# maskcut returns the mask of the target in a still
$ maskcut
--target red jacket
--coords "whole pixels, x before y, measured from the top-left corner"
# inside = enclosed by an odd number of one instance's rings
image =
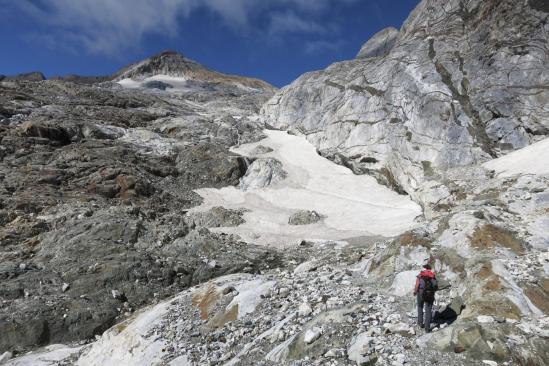
[[[414,290],[414,295],[416,295],[418,293],[420,284],[420,279],[421,277],[436,278],[435,275],[436,274],[432,271],[427,269],[423,269],[416,277],[416,280]]]

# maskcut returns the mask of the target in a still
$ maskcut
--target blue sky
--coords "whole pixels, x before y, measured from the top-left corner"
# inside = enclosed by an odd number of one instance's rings
[[[289,83],[304,72],[321,69],[333,62],[353,58],[365,41],[379,30],[388,26],[399,27],[419,0],[0,0],[0,42],[2,49],[0,60],[0,74],[8,75],[31,71],[42,71],[46,76],[61,75],[72,73],[83,75],[103,75],[112,73],[121,67],[166,49],[176,50],[210,68],[218,71],[260,78],[280,87]]]

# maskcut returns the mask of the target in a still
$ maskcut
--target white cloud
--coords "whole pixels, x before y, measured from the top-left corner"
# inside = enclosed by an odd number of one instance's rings
[[[305,53],[310,54],[316,54],[325,52],[329,52],[338,51],[342,48],[344,44],[344,40],[336,40],[332,41],[322,40],[314,40],[316,41],[306,42],[304,49]]]
[[[55,37],[61,42],[68,42],[75,45],[79,44],[92,53],[99,53],[112,54],[121,49],[129,48],[139,43],[143,35],[150,32],[169,34],[175,34],[178,28],[177,19],[180,15],[188,15],[195,5],[195,0],[51,0],[38,6],[27,0],[21,0],[18,4],[19,8],[39,22],[48,25],[52,30],[51,36]]]
[[[325,33],[326,29],[316,22],[311,20],[307,20],[298,16],[294,11],[287,11],[283,13],[273,13],[271,16],[271,21],[269,31],[272,34],[277,34],[294,32],[303,33],[319,33],[317,34]]]
[[[0,0],[0,4],[4,4],[29,16],[38,23],[47,25],[48,34],[34,34],[34,39],[46,38],[55,40],[66,48],[84,49],[89,52],[113,55],[138,46],[145,34],[160,34],[175,35],[180,29],[180,24],[197,8],[206,8],[221,17],[228,26],[234,29],[250,30],[252,20],[262,16],[269,21],[266,36],[281,35],[290,33],[321,34],[330,32],[335,29],[333,24],[323,24],[317,19],[323,14],[327,13],[335,2],[351,2],[356,0],[181,0],[19,0],[15,2]],[[257,33],[266,32],[258,26]]]

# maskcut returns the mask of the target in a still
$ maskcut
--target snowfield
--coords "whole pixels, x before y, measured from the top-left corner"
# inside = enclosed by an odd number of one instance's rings
[[[148,77],[141,80],[137,80],[129,78],[125,78],[116,82],[124,88],[131,89],[147,88],[147,83],[154,82],[158,82],[166,84],[165,92],[193,92],[197,91],[198,85],[202,83],[202,86],[207,88],[208,86],[213,87],[216,83],[215,79],[210,82],[203,82],[192,77],[182,76],[175,76],[160,74]],[[232,81],[231,85],[245,92],[258,92],[261,90],[236,81]],[[148,89],[152,89],[161,90],[154,87],[148,87]]]
[[[293,136],[283,131],[265,130],[267,138],[256,143],[248,144],[233,149],[234,152],[252,158],[274,158],[281,162],[288,176],[281,181],[266,187],[244,190],[232,186],[219,189],[200,189],[196,191],[204,198],[203,204],[192,210],[205,211],[216,206],[222,206],[229,209],[243,209],[248,210],[244,215],[245,223],[236,227],[211,229],[215,231],[236,234],[246,241],[267,245],[294,245],[302,240],[340,240],[364,236],[395,236],[415,226],[414,219],[421,214],[421,207],[410,200],[408,196],[400,195],[380,184],[372,177],[355,175],[347,168],[336,164],[318,155],[314,146],[301,136]],[[307,225],[288,225],[288,218],[299,210],[314,210],[324,218],[319,222]],[[254,155],[254,151],[261,151],[258,145],[274,150],[263,154]]]
[[[506,177],[518,174],[549,174],[549,139],[545,139],[510,153],[502,157],[484,163],[483,166],[488,169],[495,170],[500,177]]]

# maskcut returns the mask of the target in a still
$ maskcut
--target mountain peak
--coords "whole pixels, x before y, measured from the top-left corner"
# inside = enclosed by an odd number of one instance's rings
[[[185,58],[182,54],[172,50],[165,50],[146,59],[130,65],[122,69],[115,74],[115,79],[119,80],[128,78],[138,80],[157,75],[165,75],[177,77],[185,77],[193,73],[206,71],[207,69],[195,61]]]
[[[112,76],[114,81],[121,81],[125,79],[131,79],[138,82],[144,82],[153,77],[158,76],[173,78],[182,78],[189,82],[195,82],[220,85],[231,85],[266,90],[274,90],[274,87],[267,83],[257,79],[233,75],[229,75],[214,71],[207,68],[195,61],[187,58],[177,51],[171,50],[165,50],[146,59],[130,65],[120,70]]]

